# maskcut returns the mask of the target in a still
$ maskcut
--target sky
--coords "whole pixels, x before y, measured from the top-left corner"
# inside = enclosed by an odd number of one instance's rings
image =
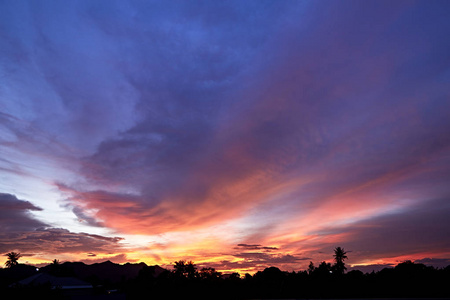
[[[347,266],[367,270],[394,265],[407,259],[440,267],[450,265],[450,1],[34,1],[2,0],[0,10],[0,253],[15,251],[24,254],[20,261],[38,265],[54,260],[92,263],[110,260],[117,263],[142,262],[167,266],[182,258],[224,272],[253,273],[272,265],[286,271],[305,270],[310,262],[332,261],[333,248],[340,246],[347,250]]]

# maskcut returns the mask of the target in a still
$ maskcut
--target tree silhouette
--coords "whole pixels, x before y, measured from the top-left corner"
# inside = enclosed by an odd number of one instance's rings
[[[186,262],[185,260],[181,260],[179,261],[175,261],[174,266],[174,274],[181,277],[185,277],[191,279],[196,277],[197,273],[197,269],[195,265],[192,261]]]
[[[313,262],[311,260],[308,267],[308,274],[311,274],[315,271],[316,267],[315,267]]]
[[[333,265],[334,271],[338,274],[344,274],[345,270],[347,269],[345,266],[344,260],[348,258],[346,255],[347,252],[342,248],[341,247],[337,247],[334,249],[334,253],[336,254],[333,255],[336,262],[334,266]]]
[[[231,280],[240,280],[241,278],[240,274],[237,272],[233,272],[233,273],[229,275],[228,279]]]
[[[60,261],[58,259],[54,259],[51,264],[50,263],[48,270],[49,268],[49,273],[53,275],[60,276],[64,273]]]
[[[7,266],[5,267],[12,268],[14,266],[18,265],[18,260],[20,259],[21,255],[22,254],[14,252],[10,252],[5,255],[9,258],[8,259],[5,264]]]
[[[315,270],[315,273],[321,276],[327,276],[331,273],[332,269],[331,263],[327,263],[326,261],[322,261],[319,265]]]
[[[174,274],[181,276],[184,276],[185,272],[185,265],[186,261],[185,260],[181,260],[179,261],[175,261],[173,266],[174,268]]]
[[[221,274],[221,273],[217,271],[213,268],[209,267],[205,267],[200,270],[199,275],[201,279],[210,280],[215,280],[220,278]]]

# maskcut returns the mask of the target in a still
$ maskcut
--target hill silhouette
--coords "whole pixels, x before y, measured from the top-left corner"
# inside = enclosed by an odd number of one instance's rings
[[[40,269],[40,272],[44,272],[62,276],[72,276],[89,281],[94,284],[115,284],[133,279],[137,277],[140,271],[148,266],[143,262],[134,264],[128,263],[122,265],[114,263],[108,260],[104,262],[88,265],[82,262],[66,262],[56,267],[53,265],[46,266]],[[155,276],[158,276],[162,272],[166,270],[158,266],[152,266],[155,270]]]

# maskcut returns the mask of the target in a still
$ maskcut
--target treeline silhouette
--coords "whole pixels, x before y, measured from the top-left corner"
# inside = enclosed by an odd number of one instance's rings
[[[311,263],[307,271],[286,272],[274,267],[270,267],[258,272],[253,275],[247,274],[242,278],[236,273],[227,276],[223,276],[212,268],[204,268],[197,272],[194,262],[179,261],[175,263],[173,272],[165,271],[158,276],[154,276],[153,266],[143,268],[136,279],[128,283],[126,287],[127,293],[132,299],[142,299],[142,295],[148,294],[160,299],[171,297],[178,299],[189,297],[207,299],[243,299],[266,298],[314,299],[327,298],[439,298],[450,297],[450,266],[440,269],[409,261],[405,261],[392,268],[386,268],[378,272],[364,273],[358,270],[352,270],[347,273],[339,272],[340,265],[322,262],[316,267]]]
[[[248,274],[242,276],[237,273],[223,274],[210,267],[198,268],[194,262],[182,260],[173,263],[173,269],[169,270],[156,266],[148,266],[144,263],[119,265],[110,262],[88,265],[81,263],[61,263],[57,260],[38,271],[62,277],[72,276],[85,280],[94,286],[92,297],[107,297],[106,292],[112,289],[127,299],[185,299],[189,298],[212,299],[299,298],[306,299],[327,298],[450,298],[450,266],[443,268],[437,268],[410,261],[403,262],[392,268],[386,268],[380,271],[365,274],[357,269],[348,272],[344,262],[347,257],[345,250],[337,246],[334,250],[334,264],[322,261],[316,266],[311,261],[307,270],[286,272],[274,267],[269,267],[252,275]],[[20,254],[14,253],[8,256],[7,268],[0,270],[0,293],[12,297],[19,295],[44,295],[48,299],[57,299],[62,295],[46,286],[34,287],[11,287],[11,283],[37,272],[35,267],[17,263]]]

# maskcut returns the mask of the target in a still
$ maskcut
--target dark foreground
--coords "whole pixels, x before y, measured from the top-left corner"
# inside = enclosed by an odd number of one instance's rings
[[[100,264],[86,265],[79,263],[67,263],[51,268],[43,268],[38,272],[46,272],[55,277],[62,278],[75,277],[88,283],[92,287],[80,289],[66,289],[48,284],[31,285],[17,284],[19,277],[26,277],[23,270],[36,274],[36,270],[31,267],[22,265],[22,271],[0,269],[0,299],[30,299],[40,297],[47,299],[195,299],[345,299],[392,298],[421,299],[441,298],[450,299],[450,267],[439,269],[409,262],[402,263],[393,268],[387,268],[375,273],[365,274],[359,271],[351,271],[345,274],[334,274],[325,268],[295,272],[284,272],[275,267],[268,268],[252,276],[247,273],[242,279],[237,273],[225,276],[210,268],[192,272],[181,272],[169,271],[156,266],[148,266],[141,264],[116,265],[110,262]]]

